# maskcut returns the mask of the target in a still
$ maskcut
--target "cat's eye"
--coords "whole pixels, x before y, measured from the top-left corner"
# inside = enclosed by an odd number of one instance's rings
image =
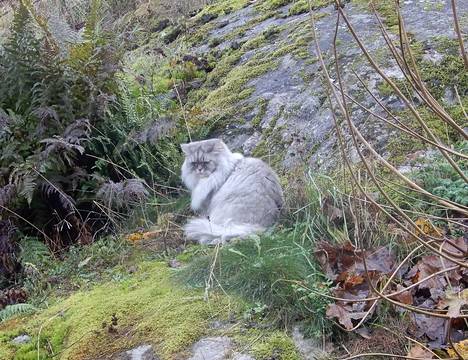
[[[193,167],[202,166],[206,167],[209,163],[209,161],[202,161],[198,162],[192,162],[192,165]]]

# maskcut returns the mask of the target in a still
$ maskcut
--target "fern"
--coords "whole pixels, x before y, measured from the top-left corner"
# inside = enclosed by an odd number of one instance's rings
[[[9,319],[16,316],[21,315],[30,314],[36,311],[37,310],[33,305],[25,303],[22,303],[18,304],[10,305],[6,306],[3,310],[0,310],[0,323]]]

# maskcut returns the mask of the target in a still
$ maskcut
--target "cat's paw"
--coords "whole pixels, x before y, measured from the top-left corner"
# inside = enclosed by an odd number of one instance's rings
[[[191,204],[191,208],[192,210],[197,212],[201,210],[203,201],[200,200],[194,197],[192,197]]]

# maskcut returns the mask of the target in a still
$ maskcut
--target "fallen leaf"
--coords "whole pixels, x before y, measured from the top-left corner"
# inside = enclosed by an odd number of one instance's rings
[[[330,304],[326,312],[326,316],[329,318],[337,318],[339,323],[344,326],[347,330],[349,330],[353,328],[353,326],[350,315],[348,310],[341,306],[336,304]]]
[[[467,359],[468,357],[468,339],[464,339],[466,340],[463,340],[458,343],[454,344],[454,346],[463,359]],[[458,354],[455,352],[453,348],[448,348],[447,351],[450,357],[454,358],[458,358]]]
[[[127,236],[126,238],[128,241],[135,242],[142,240],[144,237],[142,232],[135,232],[137,233],[132,233]]]
[[[411,318],[416,327],[415,334],[416,337],[420,338],[426,335],[430,340],[433,347],[441,347],[445,343],[446,323],[446,319],[415,313],[411,313]]]
[[[424,235],[428,235],[433,237],[440,238],[443,236],[443,230],[433,225],[430,221],[430,220],[423,218],[418,218],[415,222],[417,228],[415,232],[416,236]]]
[[[415,344],[411,349],[407,355],[409,357],[421,359],[433,359],[434,355],[432,352],[427,349],[423,348],[420,344]]]
[[[400,302],[401,303],[411,305],[413,304],[413,296],[411,292],[411,291],[408,290],[394,296],[392,298]],[[399,291],[403,290],[405,287],[401,286],[403,285],[398,284],[396,290]]]
[[[463,305],[468,305],[468,289],[464,289],[463,291],[459,292],[455,292],[450,290],[446,291],[446,298],[440,301],[437,307],[439,309],[443,309],[448,307],[447,315],[451,318],[456,318],[460,317],[460,311]]]
[[[348,276],[347,276],[343,283],[343,287],[346,289],[349,289],[355,287],[355,286],[363,283],[365,278],[359,275],[350,275]]]

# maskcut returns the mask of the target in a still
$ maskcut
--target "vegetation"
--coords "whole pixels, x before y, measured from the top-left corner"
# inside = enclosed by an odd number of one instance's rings
[[[376,61],[366,73],[378,89],[365,89],[367,79],[354,79],[349,71],[367,59],[348,65],[344,56],[309,48],[317,38],[315,21],[329,13],[321,11],[314,18],[298,15],[327,6],[346,20],[346,7],[332,7],[332,1],[238,0],[148,1],[80,0],[75,7],[65,2],[56,8],[64,20],[60,23],[30,0],[21,0],[14,6],[13,19],[0,44],[0,359],[102,359],[144,343],[151,344],[162,360],[189,356],[190,347],[203,336],[230,336],[236,347],[258,359],[301,359],[291,335],[291,327],[300,323],[302,332],[324,343],[338,339],[347,345],[330,351],[332,357],[365,355],[411,357],[464,357],[466,328],[466,209],[468,205],[466,119],[468,97],[466,65],[457,41],[439,37],[423,43],[401,28],[396,5],[389,1],[353,1],[369,12],[373,7],[384,21],[384,35],[404,37],[398,47],[377,51]],[[262,136],[251,153],[276,167],[285,190],[287,206],[280,224],[264,234],[216,247],[186,245],[180,230],[188,215],[188,196],[179,187],[180,143],[226,133],[245,125]],[[288,138],[285,122],[292,108],[265,93],[258,98],[252,80],[275,71],[285,58],[303,65],[304,90],[317,78],[321,55],[332,60],[320,64],[320,109],[326,108],[328,95],[336,110],[329,113],[336,126],[322,141],[335,139],[336,162],[328,175],[312,175],[307,164],[286,170],[282,168]],[[347,94],[378,128],[388,126],[389,139],[369,137]],[[381,63],[392,67],[397,61],[405,76],[404,80],[378,79]],[[426,47],[435,48],[442,57],[428,60]],[[31,341],[15,345],[14,338],[27,333]],[[224,21],[226,14],[246,11],[245,22],[236,15]],[[373,91],[382,103],[374,103],[365,90]],[[314,144],[309,153],[314,154],[320,144]],[[342,21],[338,31],[347,31]],[[343,44],[336,40],[338,54]],[[375,150],[375,142],[386,143]]]

